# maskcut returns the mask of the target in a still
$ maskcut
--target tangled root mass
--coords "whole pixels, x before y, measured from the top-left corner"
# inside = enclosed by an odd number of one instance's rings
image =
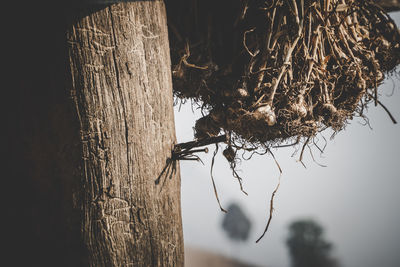
[[[266,148],[293,139],[309,139],[330,126],[335,132],[340,131],[353,116],[362,116],[365,105],[372,101],[378,102],[377,88],[384,78],[385,74],[393,70],[400,61],[400,32],[388,14],[372,1],[350,0],[323,0],[319,1],[285,0],[262,1],[258,0],[168,0],[167,7],[169,23],[174,90],[176,96],[182,99],[193,99],[201,104],[205,115],[195,123],[195,137],[199,139],[216,136],[222,132],[229,133],[229,144],[236,149]],[[228,157],[231,159],[235,152],[230,152]]]

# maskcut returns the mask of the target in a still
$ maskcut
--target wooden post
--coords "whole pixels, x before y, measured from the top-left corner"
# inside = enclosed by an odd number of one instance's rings
[[[156,180],[166,165],[175,141],[171,71],[165,9],[163,1],[139,1],[75,9],[67,14],[70,20],[64,21],[65,10],[54,5],[51,10],[43,4],[24,6],[14,18],[24,25],[13,25],[12,35],[15,45],[9,48],[11,74],[6,98],[10,100],[6,107],[10,112],[6,124],[6,134],[10,139],[5,148],[9,156],[5,173],[6,187],[16,189],[18,194],[10,190],[4,194],[11,200],[6,211],[12,219],[7,237],[10,251],[21,256],[12,258],[16,266],[183,266],[183,243],[180,204],[180,181],[179,170],[165,172],[157,185]]]

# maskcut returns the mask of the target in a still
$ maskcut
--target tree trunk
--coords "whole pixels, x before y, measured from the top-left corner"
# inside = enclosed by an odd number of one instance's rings
[[[41,5],[24,6],[14,18],[22,24],[14,24],[10,36],[13,43],[8,50],[11,71],[6,98],[7,103],[6,137],[9,141],[5,148],[9,156],[5,173],[7,188],[18,190],[18,197],[10,190],[4,194],[10,199],[7,210],[12,220],[8,226],[9,250],[19,254],[12,259],[16,266],[183,266],[183,243],[180,208],[180,186],[179,165],[175,173],[171,167],[163,173],[175,141],[172,88],[165,8],[162,1],[139,1],[74,10],[67,15],[73,20],[63,20],[66,9]]]

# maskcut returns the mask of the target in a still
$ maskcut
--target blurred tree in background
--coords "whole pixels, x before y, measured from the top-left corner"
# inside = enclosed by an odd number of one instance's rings
[[[330,254],[333,246],[330,242],[324,240],[323,229],[319,224],[312,220],[299,220],[292,223],[289,227],[289,236],[286,242],[288,247],[291,259],[291,267],[334,267],[339,266],[335,259],[331,258]]]
[[[247,241],[251,227],[251,222],[248,218],[237,203],[231,203],[228,208],[227,213],[224,217],[222,224],[222,227],[225,231],[230,239],[236,241]]]

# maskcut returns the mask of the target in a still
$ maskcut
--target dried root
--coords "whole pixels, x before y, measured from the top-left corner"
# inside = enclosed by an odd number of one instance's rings
[[[376,87],[384,80],[384,74],[392,70],[400,61],[400,34],[395,24],[385,12],[372,1],[350,0],[309,1],[297,0],[277,0],[269,1],[243,0],[195,1],[169,0],[169,5],[175,4],[168,12],[171,29],[171,39],[174,88],[177,97],[194,99],[202,104],[206,115],[197,122],[195,127],[197,139],[217,136],[221,131],[232,132],[231,138],[235,138],[237,142],[270,145],[285,142],[289,139],[312,137],[329,126],[336,131],[342,130],[348,121],[370,102],[378,103]]]
[[[197,121],[195,127],[195,141],[178,145],[175,152],[188,158],[197,160],[195,156],[188,157],[186,152],[198,146],[221,142],[227,143],[223,154],[230,164],[234,177],[238,180],[242,190],[242,180],[235,170],[239,150],[252,154],[266,154],[273,147],[293,146],[303,143],[299,160],[304,166],[302,161],[304,150],[319,132],[330,128],[339,133],[355,115],[364,118],[363,111],[370,102],[381,105],[388,113],[392,120],[396,122],[384,105],[379,101],[377,89],[384,79],[385,74],[392,72],[400,62],[400,32],[391,18],[374,1],[362,0],[272,0],[268,1],[254,0],[167,0],[167,8],[173,70],[174,95],[181,99],[190,99],[201,105],[204,116]],[[271,198],[271,208],[266,231],[272,218],[273,199],[279,184]],[[211,173],[215,194],[221,209],[213,177]]]

